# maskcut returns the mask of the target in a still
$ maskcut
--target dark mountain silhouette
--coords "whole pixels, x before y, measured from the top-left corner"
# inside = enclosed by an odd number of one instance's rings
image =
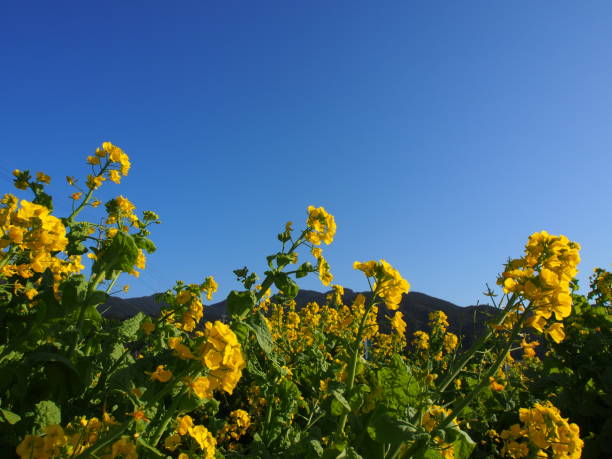
[[[463,344],[468,345],[483,332],[487,320],[496,313],[496,309],[488,305],[468,306],[462,307],[446,301],[418,292],[404,294],[398,310],[402,312],[407,325],[407,336],[413,335],[414,331],[426,329],[429,313],[438,310],[443,311],[448,317],[450,331],[463,337]],[[159,315],[160,308],[165,304],[157,302],[154,295],[124,299],[112,296],[99,310],[108,318],[122,320],[141,312],[153,316]],[[311,302],[316,302],[321,305],[326,303],[326,297],[329,292],[325,293],[309,290],[301,290],[295,299],[298,309]],[[227,319],[226,300],[204,307],[204,321],[222,320]],[[383,330],[388,330],[388,320],[385,316],[390,316],[394,313],[381,304],[378,313],[378,322]],[[351,304],[358,293],[346,288],[342,301],[346,304]],[[369,299],[371,292],[361,292]]]

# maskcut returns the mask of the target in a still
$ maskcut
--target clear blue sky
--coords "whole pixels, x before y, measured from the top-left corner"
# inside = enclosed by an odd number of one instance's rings
[[[4,192],[12,191],[10,173],[15,168],[45,171],[53,177],[51,192],[67,197],[64,175],[86,175],[85,157],[108,139],[128,152],[134,166],[122,185],[106,184],[99,193],[104,200],[123,193],[141,209],[157,210],[164,222],[151,235],[159,247],[139,281],[127,277],[133,297],[167,289],[178,279],[195,283],[212,274],[221,284],[215,302],[238,286],[231,271],[245,265],[262,273],[267,255],[277,250],[276,235],[290,219],[300,228],[309,204],[326,207],[337,219],[336,241],[325,250],[337,282],[359,291],[367,288],[364,278],[352,269],[352,261],[385,258],[405,276],[416,290],[463,305],[486,301],[482,294],[486,282],[493,284],[507,257],[520,255],[528,234],[544,229],[582,243],[581,277],[583,288],[594,266],[610,267],[612,260],[611,228],[612,66],[612,4],[608,2],[544,1],[540,2],[204,1],[147,1],[124,2],[6,1],[0,5],[0,182]],[[324,290],[315,275],[300,286]]]

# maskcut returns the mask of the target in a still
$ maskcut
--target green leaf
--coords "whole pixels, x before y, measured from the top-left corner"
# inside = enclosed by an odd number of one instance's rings
[[[457,429],[458,436],[453,445],[454,451],[454,455],[455,459],[466,459],[470,457],[476,445],[476,444],[469,436],[466,432]]]
[[[31,364],[38,363],[55,362],[60,364],[69,369],[72,374],[80,381],[80,375],[78,371],[70,360],[66,357],[64,355],[50,352],[34,352],[27,357],[27,360],[31,366]]]
[[[299,287],[294,280],[289,277],[286,273],[280,273],[276,274],[274,278],[274,283],[281,293],[285,296],[292,299],[296,297],[299,291]]]
[[[239,316],[248,310],[252,309],[256,303],[256,298],[254,293],[249,290],[240,292],[235,290],[230,292],[227,299],[227,307],[228,311],[231,316]]]
[[[339,402],[346,411],[351,412],[351,407],[350,405],[339,388],[335,388],[330,390],[330,394]]]
[[[90,306],[97,306],[106,302],[109,296],[107,293],[102,291],[97,290],[90,293],[90,294],[87,298],[87,305]]]
[[[124,272],[130,272],[133,268],[136,262],[138,255],[138,248],[134,239],[130,234],[122,232],[118,232],[112,239],[110,246],[102,250],[92,268],[93,273],[104,273],[107,279],[112,278],[112,272],[116,270]]]
[[[377,373],[378,384],[382,393],[381,392],[380,402],[392,411],[401,412],[409,407],[418,405],[420,393],[420,387],[417,381],[413,376],[409,368],[399,355],[395,354],[392,360],[388,366],[380,368]]]
[[[21,417],[15,413],[12,412],[8,410],[0,408],[0,415],[3,420],[11,425],[16,423],[20,421]]]
[[[307,276],[310,272],[314,272],[314,268],[312,264],[309,262],[305,262],[299,267],[296,273],[296,278],[301,278]]]
[[[251,317],[247,323],[249,327],[254,333],[258,343],[260,347],[268,357],[272,353],[273,343],[272,336],[263,315],[259,311],[259,313]]]
[[[415,426],[405,421],[392,416],[385,406],[379,405],[371,416],[367,430],[370,437],[375,441],[379,443],[385,443],[396,444],[414,440],[415,435],[417,430]]]
[[[142,323],[146,317],[145,313],[140,312],[132,317],[123,321],[117,328],[117,334],[120,339],[125,340],[135,340],[139,330],[140,330]]]
[[[61,302],[64,309],[70,311],[76,309],[85,302],[88,287],[88,283],[83,276],[77,275],[70,278],[70,279],[63,283],[62,288]]]
[[[154,243],[148,238],[141,236],[134,236],[133,235],[136,246],[141,249],[144,250],[149,253],[153,253],[156,251],[156,247]]]

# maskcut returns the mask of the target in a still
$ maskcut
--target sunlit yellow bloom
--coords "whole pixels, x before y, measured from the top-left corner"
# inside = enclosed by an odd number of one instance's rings
[[[120,184],[121,180],[121,175],[119,172],[119,171],[113,169],[109,171],[109,176],[110,180],[117,184]]]
[[[38,293],[38,291],[36,289],[32,288],[27,288],[24,293],[29,300],[32,300]]]
[[[215,452],[216,440],[208,430],[202,425],[198,425],[189,429],[189,434],[198,444],[205,454],[204,459],[213,459],[215,456]]]
[[[73,200],[79,200],[81,197],[83,193],[81,192],[76,192],[70,195]]]
[[[182,436],[187,434],[190,428],[194,426],[193,420],[189,415],[185,415],[185,416],[178,418],[178,422],[177,433]]]
[[[106,179],[102,176],[95,176],[89,173],[86,183],[89,189],[95,189],[99,188]]]
[[[195,359],[195,357],[191,351],[188,347],[180,343],[180,338],[176,337],[171,337],[167,339],[169,348],[174,350],[175,354],[180,358],[185,360],[188,359]]]
[[[549,335],[557,344],[564,340],[565,334],[563,324],[559,322],[555,322],[548,327],[545,331],[545,334]]]
[[[100,158],[97,156],[88,156],[87,159],[87,163],[91,165],[99,165],[100,163]]]
[[[388,309],[393,310],[398,309],[403,294],[408,292],[410,288],[410,284],[401,276],[399,272],[382,258],[379,262],[373,261],[363,262],[354,262],[353,268],[364,272],[367,277],[374,277],[375,281],[373,291],[375,294],[383,299]]]
[[[307,222],[308,231],[305,235],[306,240],[315,245],[319,245],[323,242],[329,244],[332,242],[336,232],[336,225],[334,217],[331,214],[327,213],[323,207],[316,208],[313,206],[309,206],[308,209],[309,216]]]
[[[213,293],[217,292],[218,286],[218,285],[214,279],[213,276],[210,276],[206,278],[204,282],[201,286],[201,290],[206,293],[206,297],[208,301],[212,300]]]
[[[499,383],[492,377],[490,377],[489,380],[490,384],[489,387],[494,391],[501,391],[504,389],[505,385]]]
[[[407,325],[405,321],[403,319],[403,313],[399,311],[396,311],[391,321],[391,325],[394,331],[399,335],[403,337],[405,333]]]

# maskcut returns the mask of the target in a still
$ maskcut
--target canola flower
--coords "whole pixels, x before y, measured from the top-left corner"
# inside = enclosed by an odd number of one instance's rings
[[[381,259],[379,262],[374,261],[362,262],[355,261],[353,265],[354,269],[361,270],[369,278],[374,278],[375,282],[373,288],[373,293],[383,299],[388,309],[393,310],[398,309],[403,295],[409,292],[410,284],[401,276],[399,272],[395,269],[387,262]]]
[[[515,424],[500,433],[500,437],[504,440],[504,446],[501,453],[506,457],[519,458],[527,457],[533,453],[538,457],[549,453],[555,458],[580,458],[584,443],[579,436],[579,427],[573,423],[569,423],[568,419],[561,417],[560,411],[549,400],[544,403],[536,403],[533,408],[520,408],[519,413],[520,424]]]
[[[532,315],[528,319],[526,323],[536,330],[549,336],[557,343],[561,342],[565,337],[562,323],[551,321],[552,315],[558,321],[562,320],[570,315],[572,306],[571,289],[570,283],[578,272],[577,267],[580,261],[580,245],[564,236],[549,235],[545,230],[530,236],[525,247],[525,256],[509,261],[505,270],[497,281],[499,285],[503,286],[504,292],[518,294],[530,302]]]
[[[315,245],[319,245],[323,242],[328,245],[332,242],[336,232],[336,225],[334,217],[331,214],[327,213],[323,207],[316,208],[312,205],[307,208],[309,214],[307,222],[307,226],[308,228],[305,235],[305,239],[309,242]]]

